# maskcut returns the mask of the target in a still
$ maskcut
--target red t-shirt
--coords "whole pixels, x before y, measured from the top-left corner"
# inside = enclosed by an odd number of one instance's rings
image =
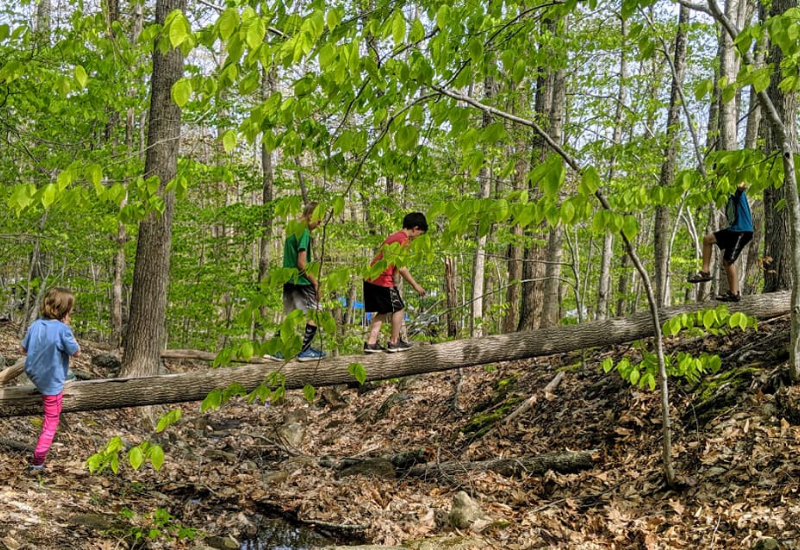
[[[381,246],[381,250],[369,265],[373,265],[383,258],[383,248],[394,243],[401,243],[402,246],[408,246],[410,240],[407,234],[403,231],[399,231],[387,237]],[[368,280],[369,283],[379,286],[386,287],[394,287],[394,275],[397,269],[395,265],[390,265],[387,269],[382,272],[378,277],[373,280]]]

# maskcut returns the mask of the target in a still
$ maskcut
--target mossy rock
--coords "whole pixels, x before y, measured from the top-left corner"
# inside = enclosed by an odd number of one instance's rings
[[[507,399],[499,406],[489,411],[484,412],[480,412],[468,421],[460,430],[468,436],[477,438],[480,437],[490,430],[495,424],[503,419],[511,413],[523,400],[520,396],[512,396]]]
[[[694,405],[685,414],[684,421],[693,422],[695,417],[700,423],[704,424],[717,416],[726,409],[737,403],[753,381],[763,370],[760,364],[755,363],[741,366],[736,366],[708,377],[698,386],[695,395]]]

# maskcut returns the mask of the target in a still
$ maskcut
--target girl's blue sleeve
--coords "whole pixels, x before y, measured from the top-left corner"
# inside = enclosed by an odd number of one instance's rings
[[[80,348],[70,328],[65,326],[65,330],[62,335],[62,342],[65,350],[67,354],[71,356],[78,352]]]

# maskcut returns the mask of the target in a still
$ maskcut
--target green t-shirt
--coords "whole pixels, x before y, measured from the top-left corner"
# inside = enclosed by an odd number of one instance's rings
[[[306,250],[306,263],[308,264],[312,261],[311,246],[311,237],[309,229],[305,228],[303,232],[299,237],[293,233],[286,238],[284,246],[283,265],[284,268],[298,268],[298,256],[300,251]],[[289,282],[299,285],[311,285],[311,282],[303,275],[299,275],[298,279]]]

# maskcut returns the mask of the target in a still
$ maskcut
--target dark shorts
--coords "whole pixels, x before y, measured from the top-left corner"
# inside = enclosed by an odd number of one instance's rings
[[[727,228],[714,233],[717,245],[723,252],[723,261],[728,264],[734,263],[738,258],[745,246],[752,240],[753,232],[743,232],[729,231]]]
[[[363,287],[364,289],[364,296],[365,312],[382,314],[391,313],[405,309],[405,305],[397,287],[385,287],[377,285],[364,281]]]
[[[304,311],[321,309],[320,308],[313,285],[297,285],[290,283],[286,283],[283,287],[283,298],[284,314],[288,314],[295,310],[300,310]]]

